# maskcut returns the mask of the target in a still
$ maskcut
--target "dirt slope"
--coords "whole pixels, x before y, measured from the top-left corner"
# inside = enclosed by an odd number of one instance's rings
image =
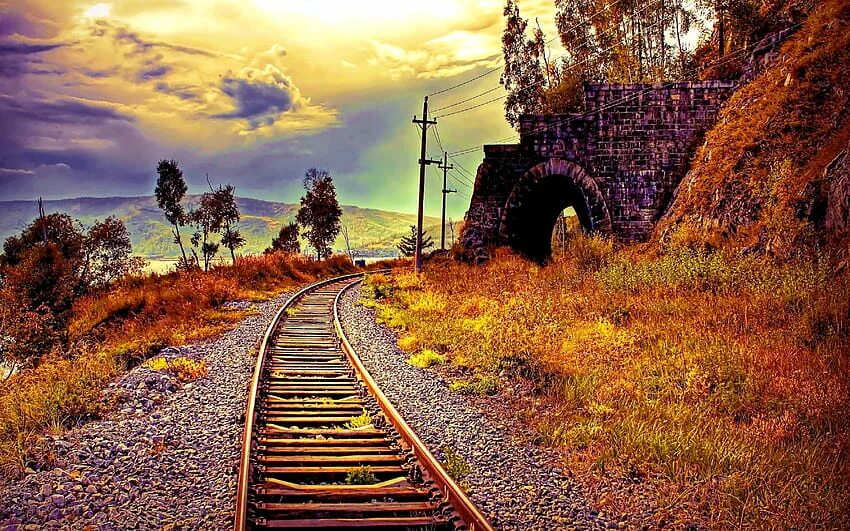
[[[830,0],[820,4],[791,38],[784,44],[778,57],[760,76],[740,89],[728,102],[714,128],[709,131],[656,234],[663,243],[724,245],[761,250],[780,255],[793,253],[817,244],[840,241],[847,237],[850,187],[848,146],[850,132],[850,0]]]

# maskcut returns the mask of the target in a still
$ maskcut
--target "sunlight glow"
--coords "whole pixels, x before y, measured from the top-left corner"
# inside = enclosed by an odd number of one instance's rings
[[[377,23],[384,22],[406,22],[418,19],[426,24],[436,19],[452,19],[463,13],[463,7],[451,0],[434,0],[428,3],[414,2],[399,2],[395,0],[374,0],[366,2],[352,2],[348,0],[297,0],[291,1],[269,0],[254,0],[254,4],[261,9],[272,14],[290,14],[297,13],[313,20],[331,25],[342,25],[348,23],[369,21]]]
[[[84,12],[84,18],[99,19],[105,18],[109,16],[111,11],[111,4],[103,3],[98,3],[93,6]]]

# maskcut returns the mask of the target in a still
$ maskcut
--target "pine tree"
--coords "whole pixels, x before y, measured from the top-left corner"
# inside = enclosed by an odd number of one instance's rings
[[[409,257],[414,255],[416,247],[416,226],[412,225],[410,227],[411,232],[410,235],[403,236],[397,247],[402,256]],[[423,229],[422,242],[422,248],[423,252],[434,246],[433,242],[431,237]]]

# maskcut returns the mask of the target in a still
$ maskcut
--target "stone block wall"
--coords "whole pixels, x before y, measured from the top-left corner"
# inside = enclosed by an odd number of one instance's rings
[[[527,172],[535,165],[552,160],[565,160],[579,165],[595,182],[603,197],[611,219],[611,232],[614,237],[627,241],[642,241],[651,234],[654,224],[667,207],[676,187],[684,175],[695,147],[715,119],[722,104],[730,96],[736,85],[730,81],[707,81],[647,85],[591,84],[585,86],[584,112],[580,114],[523,117],[519,126],[520,142],[514,145],[484,146],[484,161],[479,167],[463,240],[467,248],[476,249],[507,243],[499,239],[501,221],[510,195]],[[476,257],[484,257],[486,253],[478,251]]]

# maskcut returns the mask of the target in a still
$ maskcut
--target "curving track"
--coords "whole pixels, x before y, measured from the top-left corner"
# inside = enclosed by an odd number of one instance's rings
[[[361,281],[358,273],[320,282],[299,291],[284,305],[272,321],[261,346],[249,396],[237,495],[235,529],[365,529],[492,530],[488,523],[398,414],[366,371],[343,334],[337,314],[338,299],[345,289]],[[356,470],[372,474],[368,484],[350,484],[349,474]]]

